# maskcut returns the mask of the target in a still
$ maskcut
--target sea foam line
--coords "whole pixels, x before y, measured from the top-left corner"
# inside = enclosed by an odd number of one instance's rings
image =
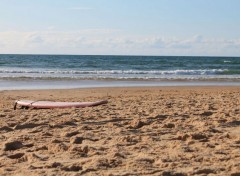
[[[188,70],[41,70],[35,69],[37,70],[31,69],[23,69],[25,70],[19,69],[0,69],[0,74],[3,73],[8,74],[6,73],[13,74],[103,74],[101,75],[110,74],[145,74],[164,75],[212,75],[225,72],[225,71],[229,71],[226,69],[216,69]]]

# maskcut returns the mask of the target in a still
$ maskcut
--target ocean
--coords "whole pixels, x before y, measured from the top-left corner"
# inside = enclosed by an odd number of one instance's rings
[[[63,81],[69,81],[73,83],[80,82],[86,84],[88,84],[93,81],[96,83],[101,84],[109,83],[109,81],[126,83],[131,82],[146,84],[153,83],[157,84],[169,82],[181,82],[186,84],[190,82],[231,82],[237,85],[240,81],[240,57],[216,57],[164,56],[121,56],[99,55],[0,55],[0,86],[6,84],[10,86],[12,82],[14,86],[19,85],[38,81],[40,85],[48,81],[61,83]]]

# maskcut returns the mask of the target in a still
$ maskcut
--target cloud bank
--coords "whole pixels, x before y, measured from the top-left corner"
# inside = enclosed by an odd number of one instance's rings
[[[116,34],[115,30],[109,29],[91,29],[89,30],[85,30],[68,32],[54,31],[51,30],[47,31],[23,32],[16,31],[0,32],[0,53],[3,54],[89,54],[95,55],[99,54],[134,55],[183,55],[187,56],[190,55],[213,56],[240,56],[240,38],[236,39],[224,39],[206,38],[200,35],[191,36],[184,38],[173,38],[161,36],[144,36],[146,37],[117,35]]]

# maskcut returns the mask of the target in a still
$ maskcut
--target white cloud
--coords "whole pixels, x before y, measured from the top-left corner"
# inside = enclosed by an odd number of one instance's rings
[[[6,46],[2,43],[0,43],[0,48],[2,48]]]
[[[240,39],[211,39],[198,35],[185,38],[171,38],[155,36],[141,37],[129,37],[119,34],[117,29],[90,29],[88,30],[74,31],[70,32],[52,31],[53,30],[46,31],[24,32],[13,31],[5,32],[0,32],[0,53],[18,53],[41,54],[113,54],[156,55],[198,55],[239,56],[240,54]]]
[[[39,44],[45,41],[42,39],[44,38],[40,37],[42,36],[36,33],[33,34],[29,34],[31,35],[27,36],[26,42],[29,43],[35,43]]]

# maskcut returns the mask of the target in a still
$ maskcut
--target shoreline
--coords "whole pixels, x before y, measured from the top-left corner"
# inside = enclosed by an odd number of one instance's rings
[[[205,81],[199,80],[187,80],[189,81],[183,80],[179,80],[157,81],[153,81],[147,80],[149,81],[140,80],[142,81],[136,80],[0,80],[0,91],[7,90],[33,90],[40,89],[38,90],[44,89],[42,90],[49,89],[66,89],[95,88],[122,87],[160,87],[173,86],[175,87],[188,86],[192,87],[197,86],[240,86],[240,82],[236,81],[226,80],[228,81],[221,81],[203,80]]]

